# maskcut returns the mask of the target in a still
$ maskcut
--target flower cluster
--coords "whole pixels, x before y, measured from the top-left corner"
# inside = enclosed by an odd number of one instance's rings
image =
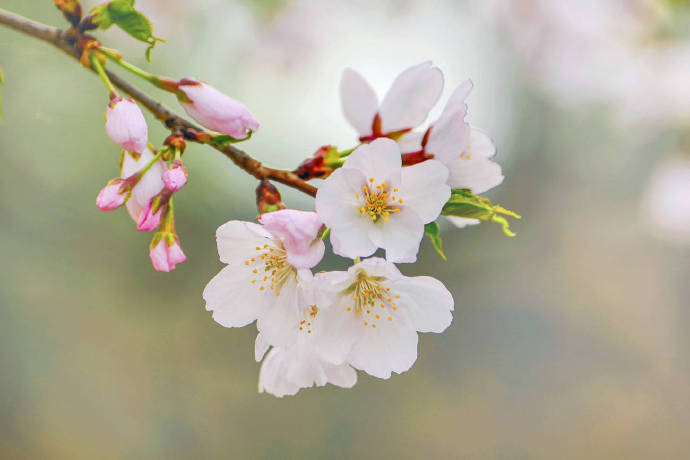
[[[380,105],[372,88],[354,70],[345,71],[340,85],[344,115],[358,132],[358,147],[342,152],[331,146],[320,148],[315,157],[303,163],[297,171],[302,178],[325,178],[315,197],[315,211],[302,211],[276,206],[260,206],[259,224],[234,220],[219,227],[216,235],[220,260],[227,265],[206,285],[203,296],[215,321],[226,327],[242,327],[255,322],[258,330],[255,346],[256,361],[262,361],[258,389],[278,396],[293,395],[303,388],[328,384],[351,388],[357,381],[356,369],[382,379],[408,371],[417,359],[418,332],[442,332],[452,323],[453,297],[441,282],[428,276],[406,277],[394,264],[416,262],[422,237],[442,214],[468,220],[456,222],[460,226],[476,220],[494,220],[498,213],[513,214],[473,194],[481,193],[503,182],[500,166],[490,160],[497,151],[487,135],[466,123],[466,98],[473,85],[468,80],[454,91],[439,118],[423,130],[416,131],[438,100],[443,87],[443,74],[427,61],[403,72],[395,81]],[[354,261],[346,271],[312,272],[324,255],[327,234],[334,253]],[[374,256],[378,249],[385,251],[385,258]]]
[[[175,231],[173,197],[188,181],[188,171],[181,159],[187,143],[181,134],[174,134],[168,137],[160,150],[156,151],[148,142],[148,129],[144,116],[134,99],[126,99],[111,93],[111,100],[106,111],[106,132],[111,139],[123,149],[120,164],[120,177],[110,180],[98,195],[96,202],[100,210],[112,210],[124,205],[140,231],[152,231],[158,229],[150,244],[150,257],[155,270],[168,272],[186,260]],[[176,92],[183,107],[193,118],[206,127],[238,140],[246,138],[260,126],[245,106],[221,93],[207,84],[194,79],[186,78],[178,82],[167,82],[167,86]]]

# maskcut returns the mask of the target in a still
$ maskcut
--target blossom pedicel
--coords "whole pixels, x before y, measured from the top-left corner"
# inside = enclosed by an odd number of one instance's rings
[[[247,138],[249,131],[256,131],[259,127],[258,121],[253,117],[248,108],[241,103],[227,96],[208,84],[192,78],[185,78],[178,83],[178,98],[185,111],[198,122],[207,128],[220,133],[226,134],[238,140]]]

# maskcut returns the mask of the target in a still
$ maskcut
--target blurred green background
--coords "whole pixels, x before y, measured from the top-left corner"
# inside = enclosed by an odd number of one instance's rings
[[[507,8],[499,2],[412,1],[352,2],[301,1],[139,0],[136,5],[153,19],[157,35],[168,40],[154,49],[152,65],[142,59],[145,46],[114,30],[96,34],[140,66],[171,77],[198,76],[246,104],[263,125],[245,148],[271,166],[292,168],[323,144],[351,147],[356,137],[339,112],[338,83],[342,69],[351,65],[369,79],[381,95],[401,69],[431,58],[447,76],[443,100],[465,77],[474,79],[469,120],[495,137],[506,181],[488,196],[523,215],[511,240],[491,223],[460,230],[442,227],[447,262],[442,262],[425,240],[419,264],[400,267],[406,274],[428,274],[445,282],[456,298],[455,320],[446,333],[421,335],[418,361],[410,371],[384,382],[363,374],[351,391],[328,386],[280,399],[256,392],[259,365],[253,361],[254,326],[228,330],[213,322],[201,299],[202,288],[220,268],[213,233],[224,221],[255,218],[254,181],[215,151],[192,145],[185,155],[191,181],[176,199],[178,229],[188,261],[169,274],[154,272],[147,255],[150,235],[139,232],[124,211],[98,212],[94,197],[107,180],[117,175],[119,151],[106,135],[102,119],[108,97],[99,79],[48,45],[0,26],[0,65],[5,73],[3,119],[0,136],[0,458],[180,458],[323,459],[382,458],[419,459],[688,458],[690,425],[690,249],[684,241],[657,237],[641,208],[649,175],[667,157],[687,154],[690,109],[688,61],[685,12],[669,9],[654,17],[640,7],[651,2],[627,2],[636,33],[607,27],[602,6],[621,2],[520,1]],[[64,21],[49,0],[0,0],[1,7],[62,28]],[[309,210],[313,201],[281,186],[285,202]],[[167,134],[150,116],[150,139],[159,145]],[[331,256],[318,269],[346,267],[345,260]],[[150,92],[179,111],[174,99],[149,87]],[[677,61],[659,58],[672,50]]]

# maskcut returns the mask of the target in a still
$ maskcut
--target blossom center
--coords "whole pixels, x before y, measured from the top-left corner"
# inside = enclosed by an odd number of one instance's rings
[[[382,183],[374,186],[375,178],[369,178],[369,185],[363,186],[362,190],[363,194],[356,193],[355,196],[362,201],[362,205],[359,210],[361,214],[366,216],[374,222],[378,222],[379,220],[388,221],[390,215],[394,213],[400,213],[400,208],[396,206],[403,203],[403,199],[394,195],[398,192],[398,188],[389,189],[387,183]]]
[[[353,302],[345,307],[346,311],[350,312],[361,319],[363,327],[371,327],[376,330],[378,324],[392,322],[398,308],[396,304],[401,296],[391,292],[391,289],[382,284],[388,279],[382,276],[373,276],[368,274],[363,270],[358,270],[355,281],[343,291],[343,295],[352,299]]]
[[[265,243],[263,246],[256,246],[257,255],[246,260],[245,265],[251,269],[253,275],[251,283],[257,286],[260,291],[275,291],[276,296],[280,296],[280,290],[286,282],[292,277],[296,275],[296,270],[287,261],[287,252],[281,247],[276,247]]]
[[[319,309],[316,305],[312,305],[302,311],[302,319],[299,326],[299,331],[309,333],[307,334],[312,334],[313,323],[318,313]]]

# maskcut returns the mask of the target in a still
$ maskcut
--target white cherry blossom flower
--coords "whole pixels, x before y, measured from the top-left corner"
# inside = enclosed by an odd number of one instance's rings
[[[395,265],[380,258],[370,258],[350,267],[347,272],[331,272],[316,274],[315,281],[322,297],[321,304],[331,304],[319,313],[322,322],[314,333],[314,341],[322,359],[335,364],[347,363],[376,377],[388,379],[392,372],[401,373],[410,369],[417,357],[417,332],[442,332],[451,324],[454,305],[452,295],[439,280],[426,276],[408,277],[402,275]]]
[[[342,256],[352,258],[370,256],[378,248],[386,249],[386,258],[392,262],[412,262],[416,260],[420,242],[424,234],[424,224],[436,220],[450,195],[450,188],[447,184],[448,170],[439,161],[431,160],[409,167],[402,167],[400,150],[396,142],[385,137],[360,146],[348,157],[343,166],[326,179],[317,192],[315,203],[317,213],[325,225],[331,229],[331,240],[334,252]]]
[[[436,104],[443,88],[443,74],[437,67],[433,67],[429,60],[407,69],[396,78],[380,105],[375,92],[359,73],[347,68],[343,73],[340,85],[341,101],[345,117],[357,131],[362,142],[386,136],[394,137],[415,128],[423,123],[432,107]]]
[[[305,289],[311,278],[310,267],[320,261],[313,254],[323,255],[323,243],[317,235],[321,225],[315,213],[291,210],[274,211],[287,214],[289,219],[281,225],[277,224],[278,218],[272,218],[273,227],[240,221],[230,221],[218,228],[216,235],[220,260],[227,264],[207,285],[203,294],[207,310],[212,311],[214,320],[226,327],[242,327],[256,320],[258,329],[270,344],[277,346],[295,343],[299,326],[300,306],[304,304],[304,298],[308,293]],[[265,215],[261,220],[272,220]],[[303,245],[300,240],[309,241]],[[298,257],[291,257],[296,252]]]
[[[163,189],[164,185],[162,177],[166,169],[165,163],[161,160],[157,160],[152,166],[143,176],[133,189],[130,199],[126,203],[126,207],[130,215],[135,222],[138,222],[140,217],[152,198],[160,193]],[[121,177],[126,178],[141,170],[154,159],[154,155],[148,148],[144,148],[141,154],[134,153],[127,151],[123,151],[123,156],[121,164]]]

